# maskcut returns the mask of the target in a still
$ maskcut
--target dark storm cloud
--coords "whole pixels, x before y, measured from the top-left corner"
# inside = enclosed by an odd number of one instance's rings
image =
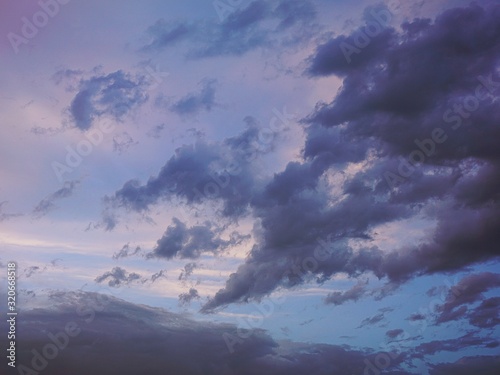
[[[471,374],[492,375],[497,375],[500,371],[500,356],[473,356],[471,357],[463,357],[453,363],[442,363],[432,366],[430,371],[430,375],[467,375]]]
[[[477,337],[475,333],[468,333],[456,339],[438,340],[424,343],[419,345],[413,349],[413,357],[418,358],[434,355],[435,353],[443,351],[450,352],[457,352],[469,347],[474,347],[491,348],[496,346],[494,344],[499,342],[490,338]]]
[[[494,108],[492,95],[486,96],[469,120],[481,120],[483,136],[464,134],[456,142],[451,139],[437,146],[442,147],[441,155],[432,159],[441,163],[447,158],[447,167],[437,165],[433,174],[424,174],[422,169],[415,172],[398,191],[391,191],[383,177],[385,171],[398,169],[399,155],[405,156],[415,148],[414,139],[429,137],[434,127],[441,124],[446,109],[474,92],[480,83],[478,77],[491,75],[500,54],[500,32],[496,27],[500,6],[485,10],[473,4],[467,8],[450,10],[438,17],[435,22],[418,20],[404,24],[402,34],[389,30],[380,34],[386,47],[373,40],[374,49],[360,52],[361,63],[347,66],[342,89],[330,105],[318,105],[310,120],[304,152],[305,162],[292,162],[271,180],[261,194],[257,193],[252,201],[255,215],[262,221],[262,235],[246,262],[230,277],[225,286],[205,306],[204,311],[223,305],[265,295],[280,285],[290,285],[305,279],[309,273],[303,268],[290,284],[290,271],[309,256],[313,257],[318,238],[332,237],[332,256],[317,263],[312,272],[322,279],[340,271],[355,275],[371,270],[379,277],[387,276],[396,285],[416,274],[456,270],[473,263],[497,257],[500,238],[500,208],[496,187],[499,183],[500,167],[497,162],[485,160],[487,148],[492,158],[499,149],[489,141],[497,138],[499,111]],[[344,241],[348,238],[368,238],[367,230],[375,225],[418,215],[423,204],[429,200],[446,196],[456,201],[456,206],[451,205],[435,212],[430,217],[438,222],[433,236],[416,246],[385,253],[374,246],[355,253]],[[370,158],[369,166],[343,182],[342,200],[329,209],[330,200],[318,187],[319,178],[328,170],[340,171],[347,162],[358,162]],[[483,161],[470,158],[482,156]]]
[[[172,313],[162,309],[132,304],[116,298],[92,293],[68,293],[61,292],[52,294],[49,300],[51,307],[23,311],[23,329],[16,345],[18,370],[21,365],[32,368],[33,349],[42,354],[44,345],[53,343],[47,335],[51,334],[62,340],[68,323],[72,324],[74,336],[68,337],[67,347],[45,363],[43,371],[53,374],[71,373],[76,375],[94,373],[129,375],[141,373],[161,373],[166,370],[176,374],[236,375],[277,374],[297,375],[307,373],[317,375],[344,374],[361,374],[365,366],[364,361],[368,353],[343,346],[320,344],[305,344],[289,342],[277,342],[262,330],[249,330],[246,340],[231,342],[237,337],[237,327],[229,324],[221,324],[193,321],[182,315]],[[75,358],[85,358],[85,366]],[[34,362],[39,365],[44,362]]]
[[[146,101],[148,97],[146,90],[149,84],[145,76],[133,76],[120,70],[117,71],[109,74],[96,74],[89,78],[80,80],[77,93],[70,104],[69,111],[76,127],[83,131],[90,129],[94,121],[100,117],[106,115],[119,122],[130,110]]]
[[[199,93],[195,93],[189,94],[182,98],[177,101],[170,106],[170,110],[180,115],[188,115],[195,114],[203,110],[209,112],[215,104],[215,90],[216,80],[206,80],[200,83],[201,89]]]
[[[486,299],[481,302],[481,304],[471,311],[468,315],[469,323],[480,328],[493,328],[497,327],[500,323],[500,297],[491,297],[493,298]]]
[[[188,227],[177,218],[173,218],[173,225],[169,226],[165,232],[162,238],[158,240],[153,252],[147,255],[149,257],[158,257],[170,259],[174,257],[196,259],[203,253],[210,253],[215,254],[229,247],[239,245],[246,237],[234,232],[228,240],[224,240],[218,236],[218,230],[210,223]]]
[[[202,58],[220,56],[239,56],[258,48],[267,48],[275,46],[297,46],[303,41],[311,38],[316,30],[315,20],[316,12],[311,2],[295,0],[284,0],[280,1],[254,1],[245,6],[240,7],[230,14],[221,23],[210,20],[195,22],[177,22],[171,23],[161,19],[146,31],[152,39],[150,43],[142,48],[144,52],[161,50],[182,42],[189,43],[187,56],[191,58]]]
[[[67,198],[72,196],[76,188],[79,186],[80,182],[79,180],[74,180],[70,181],[66,181],[63,187],[48,196],[39,202],[37,206],[33,210],[33,215],[38,218],[39,218],[45,215],[56,207],[55,202],[59,200]]]
[[[414,20],[403,24],[400,31],[386,27],[346,65],[344,56],[333,50],[333,57],[326,52],[340,45],[333,40],[318,48],[311,60],[310,74],[318,76],[336,73],[343,77],[343,84],[335,99],[329,104],[319,103],[304,122],[306,137],[302,159],[288,163],[285,169],[264,181],[252,168],[245,155],[254,149],[257,128],[250,124],[244,133],[222,142],[211,144],[202,142],[179,148],[158,174],[143,184],[136,180],[129,181],[106,202],[114,207],[123,207],[141,212],[160,201],[176,195],[190,205],[218,199],[223,205],[223,216],[233,219],[249,212],[256,221],[254,233],[255,243],[247,258],[229,278],[224,286],[203,307],[202,312],[209,312],[228,304],[262,298],[279,287],[291,287],[310,281],[322,282],[341,272],[355,278],[369,272],[388,281],[386,289],[380,290],[380,298],[394,291],[399,284],[419,275],[456,271],[476,263],[498,258],[500,237],[500,152],[495,140],[500,137],[500,112],[496,104],[500,79],[495,73],[500,56],[500,5],[493,3],[484,9],[477,5],[445,11],[434,20]],[[378,248],[376,244],[367,245],[376,226],[422,217],[436,223],[433,231],[419,243],[400,248]],[[255,3],[231,16],[220,26],[246,29],[257,22],[266,5]],[[417,168],[403,164],[407,172],[397,188],[390,186],[384,176],[389,171],[400,171],[402,160],[416,149],[425,159]],[[363,167],[349,175],[343,171],[348,164],[363,162]],[[240,169],[234,176],[223,172],[231,162]],[[477,104],[470,96],[479,93],[476,110],[463,113],[464,108]],[[332,175],[339,180],[335,189],[325,186]],[[364,245],[355,247],[350,244],[361,240]],[[437,138],[434,129],[442,127]],[[370,8],[364,16],[369,22]]]
[[[491,289],[500,287],[500,274],[486,272],[484,273],[469,275],[460,280],[457,285],[451,288],[444,304],[439,306],[440,314],[437,320],[438,324],[461,318],[465,316],[468,310],[466,306],[484,299],[484,293]]]
[[[95,282],[100,283],[107,282],[110,287],[118,287],[129,284],[134,281],[141,280],[141,276],[136,273],[129,273],[124,269],[120,267],[115,267],[110,271],[106,272],[103,274],[95,278]]]

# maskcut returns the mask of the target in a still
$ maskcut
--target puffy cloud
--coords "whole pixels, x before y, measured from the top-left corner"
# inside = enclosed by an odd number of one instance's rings
[[[202,311],[209,312],[228,304],[258,299],[281,287],[291,287],[310,281],[322,282],[341,272],[355,278],[369,272],[389,282],[379,297],[392,293],[399,284],[419,275],[461,270],[470,265],[498,258],[500,235],[500,169],[498,148],[493,140],[498,139],[500,113],[496,105],[499,83],[496,73],[500,54],[500,33],[496,27],[500,6],[492,3],[483,8],[477,4],[445,11],[434,20],[417,19],[403,23],[400,31],[386,27],[347,64],[337,50],[341,41],[354,39],[354,34],[336,37],[319,47],[310,60],[309,76],[337,74],[343,78],[342,87],[331,103],[318,103],[310,116],[303,120],[306,138],[302,156],[271,177],[263,179],[252,166],[249,152],[269,152],[273,147],[255,148],[259,129],[248,119],[247,129],[241,134],[213,144],[202,142],[180,147],[157,174],[144,183],[133,179],[106,200],[111,207],[124,207],[141,213],[162,200],[177,196],[189,206],[215,200],[223,203],[222,216],[233,219],[249,213],[255,220],[254,244],[248,256],[217,293],[203,306]],[[374,228],[423,218],[435,224],[432,230],[417,242],[398,247],[381,247],[373,238]],[[246,33],[259,22],[270,6],[255,2],[231,15],[220,27]],[[399,185],[393,186],[386,177],[392,171],[399,174]],[[365,18],[374,17],[371,11],[384,12],[381,7],[366,10]],[[176,252],[172,236],[166,235],[169,248]],[[229,165],[237,166],[238,173],[226,173]],[[219,44],[217,53],[225,49]]]

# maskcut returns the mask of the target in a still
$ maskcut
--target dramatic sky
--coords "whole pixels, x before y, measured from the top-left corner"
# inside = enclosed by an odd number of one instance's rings
[[[500,374],[500,89],[500,1],[423,0],[352,1],[346,0],[144,0],[1,0],[0,9],[0,311],[5,317],[7,262],[17,262],[17,370],[1,365],[14,374],[251,374],[431,374]],[[0,342],[5,355],[6,325],[2,317]]]

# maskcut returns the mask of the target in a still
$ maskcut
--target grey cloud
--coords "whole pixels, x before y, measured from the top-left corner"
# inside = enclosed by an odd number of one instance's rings
[[[186,280],[194,271],[194,269],[198,267],[197,263],[193,262],[188,262],[184,267],[183,271],[181,271],[180,276],[179,274],[178,280]]]
[[[456,352],[468,347],[476,347],[491,348],[491,344],[496,342],[498,345],[498,342],[489,338],[478,337],[472,332],[455,339],[441,340],[437,340],[420,344],[413,349],[415,358],[420,358],[424,356],[429,356],[441,351]]]
[[[183,306],[185,306],[189,304],[195,299],[201,299],[197,290],[193,288],[190,288],[188,293],[181,293],[179,296],[179,304]]]
[[[162,131],[165,129],[165,125],[163,122],[162,124],[154,126],[154,127],[150,129],[147,133],[147,135],[155,139],[159,139],[161,136]]]
[[[160,271],[152,275],[150,279],[153,283],[157,281],[158,279],[163,278],[167,278],[166,273],[168,272],[165,270],[160,270]]]
[[[169,226],[165,232],[162,238],[157,241],[157,245],[154,249],[152,253],[148,254],[148,257],[161,257],[169,259],[174,257],[196,259],[203,253],[210,253],[215,254],[229,247],[240,244],[246,238],[234,232],[229,240],[224,240],[217,235],[218,230],[210,223],[188,227],[177,218],[173,218],[173,225]]]
[[[46,270],[46,267],[42,268],[41,268],[38,266],[30,266],[24,270],[24,275],[26,278],[30,278],[33,275],[37,273],[40,273]]]
[[[389,330],[386,332],[386,336],[390,339],[395,339],[399,336],[404,332],[402,329],[392,329],[394,330]]]
[[[282,171],[267,179],[262,179],[250,165],[246,150],[254,151],[255,127],[250,123],[245,132],[228,140],[212,144],[204,142],[179,148],[158,174],[144,183],[132,179],[106,201],[109,205],[141,212],[160,201],[175,196],[183,199],[188,206],[218,199],[223,205],[222,216],[235,219],[244,214],[251,214],[256,223],[254,233],[255,243],[246,259],[228,279],[225,285],[203,307],[202,312],[209,312],[229,304],[258,299],[281,287],[293,287],[306,282],[323,282],[340,272],[356,278],[368,272],[387,280],[387,288],[380,290],[380,297],[392,293],[399,284],[419,275],[458,271],[473,264],[498,259],[500,236],[500,178],[499,149],[496,143],[500,113],[495,103],[497,77],[492,75],[498,65],[500,33],[496,26],[500,11],[498,4],[492,3],[484,8],[476,4],[446,11],[433,20],[416,20],[404,22],[400,31],[388,28],[359,53],[359,61],[346,65],[326,53],[335,43],[319,48],[311,59],[309,74],[315,76],[337,74],[343,78],[343,84],[332,103],[318,103],[312,113],[303,121],[306,138],[302,158],[289,163]],[[422,217],[437,223],[430,234],[419,243],[396,249],[383,249],[371,244],[354,249],[349,242],[372,241],[371,231],[375,226]],[[416,148],[415,139],[428,139],[437,125],[447,129],[448,140],[435,146],[435,151],[396,189],[391,189],[384,177],[386,171],[398,171],[400,161]],[[456,131],[443,122],[443,114],[473,94],[480,82],[477,77],[493,77],[477,107]],[[243,34],[256,24],[267,6],[254,3],[226,20],[221,28],[240,29]],[[341,177],[337,193],[333,194],[325,181],[333,174]],[[351,177],[342,172],[346,164],[361,163],[365,166]],[[236,176],[220,173],[233,161],[240,169]],[[318,260],[318,247],[328,255]],[[327,251],[319,245],[327,241]]]
[[[124,153],[131,147],[138,144],[138,142],[134,140],[130,134],[126,132],[121,132],[121,133],[114,136],[113,139],[113,151],[118,153],[120,154]]]
[[[426,316],[422,314],[418,313],[412,313],[408,318],[409,321],[416,321],[425,320],[426,318]]]
[[[356,301],[360,299],[366,292],[366,286],[367,282],[359,282],[348,290],[344,292],[335,292],[329,293],[325,299],[325,302],[328,304],[340,305],[348,301]]]
[[[139,75],[135,77],[120,70],[107,74],[96,74],[87,79],[82,79],[79,84],[77,93],[70,104],[69,111],[76,127],[83,131],[85,131],[91,128],[95,120],[105,115],[110,117],[115,120],[120,121],[132,109],[144,103],[148,97],[146,90],[149,84],[147,77]]]
[[[270,48],[274,46],[289,47],[297,46],[313,37],[319,28],[315,25],[316,11],[311,1],[285,0],[280,1],[252,1],[247,5],[239,7],[221,22],[215,22],[211,20],[202,20],[198,22],[179,22],[171,23],[161,19],[148,29],[147,34],[153,39],[141,50],[145,52],[152,52],[171,47],[184,41],[188,45],[186,56],[195,59],[220,56],[240,56],[255,49],[264,48]]]
[[[177,101],[170,106],[170,110],[180,115],[190,115],[195,114],[203,110],[206,111],[210,111],[215,104],[215,90],[216,80],[206,80],[200,83],[201,89],[199,93],[195,93],[189,94],[182,98]]]
[[[484,299],[484,293],[491,289],[500,287],[500,274],[496,274],[489,272],[483,272],[485,273],[474,274],[466,276],[457,283],[449,292],[444,304],[439,306],[440,314],[436,321],[438,324],[465,317],[467,310],[465,306]]]
[[[270,374],[281,374],[298,375],[306,372],[317,375],[362,373],[364,366],[363,360],[368,353],[345,346],[318,344],[308,344],[275,341],[264,331],[255,329],[247,332],[245,341],[238,338],[237,327],[229,324],[198,322],[162,309],[132,304],[116,298],[92,293],[74,293],[56,292],[50,296],[50,308],[38,308],[24,311],[23,328],[18,341],[17,352],[18,365],[31,366],[32,348],[39,348],[40,343],[50,342],[46,334],[64,332],[66,323],[73,322],[80,331],[76,336],[69,338],[69,345],[47,364],[46,370],[52,374],[71,373],[76,375],[94,373],[129,375],[144,372],[155,373],[167,370],[179,374],[233,375]],[[85,366],[74,358],[86,358]]]
[[[137,246],[134,248],[130,246],[130,243],[127,243],[118,251],[113,254],[112,258],[115,259],[125,258],[131,256],[137,255],[141,251],[141,247]]]
[[[358,328],[360,328],[371,325],[375,325],[375,324],[379,323],[385,319],[385,317],[384,313],[380,313],[376,315],[365,319],[363,320]]]
[[[11,219],[15,217],[22,216],[22,214],[16,213],[18,214],[11,213],[7,213],[3,212],[4,210],[4,206],[7,205],[8,201],[3,201],[1,202],[0,203],[0,222],[5,221]]]
[[[493,328],[497,327],[500,323],[500,297],[493,297],[484,300],[475,308],[467,316],[470,324],[480,328]]]
[[[144,185],[139,180],[128,180],[113,196],[104,198],[108,205],[112,207],[123,207],[140,212],[147,210],[158,201],[176,196],[185,199],[189,205],[212,200],[221,200],[224,206],[222,212],[223,216],[234,217],[246,213],[252,196],[256,178],[252,169],[252,162],[257,156],[272,152],[274,143],[279,139],[273,131],[272,138],[263,143],[259,138],[260,127],[253,119],[246,117],[246,129],[236,136],[225,139],[221,142],[211,143],[199,141],[192,145],[185,145],[177,149],[174,155],[165,164],[156,176],[152,176]],[[110,211],[105,211],[105,215],[110,215]]]
[[[120,267],[115,267],[110,271],[106,272],[103,274],[95,278],[95,282],[100,283],[107,282],[110,287],[120,287],[131,283],[134,281],[141,280],[141,276],[136,273],[129,273],[124,269]]]
[[[59,189],[42,200],[41,200],[33,210],[33,215],[38,218],[39,218],[45,215],[56,207],[55,202],[59,200],[67,198],[72,196],[77,187],[79,186],[80,182],[79,180],[74,180],[70,181],[66,181],[63,187]]]
[[[492,375],[497,375],[500,371],[500,361],[498,356],[471,356],[469,357],[463,357],[455,362],[449,363],[442,363],[432,366],[431,365],[430,375],[467,375],[471,374]]]

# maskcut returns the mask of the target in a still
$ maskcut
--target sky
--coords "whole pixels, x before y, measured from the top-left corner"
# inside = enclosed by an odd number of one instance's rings
[[[499,374],[500,275],[499,271],[500,239],[500,2],[489,0],[477,1],[217,0],[159,1],[3,0],[0,5],[0,192],[1,343],[8,351],[7,292],[9,264],[16,263],[16,311],[15,368],[3,357],[2,367],[7,374],[141,374],[145,373],[208,374]]]

